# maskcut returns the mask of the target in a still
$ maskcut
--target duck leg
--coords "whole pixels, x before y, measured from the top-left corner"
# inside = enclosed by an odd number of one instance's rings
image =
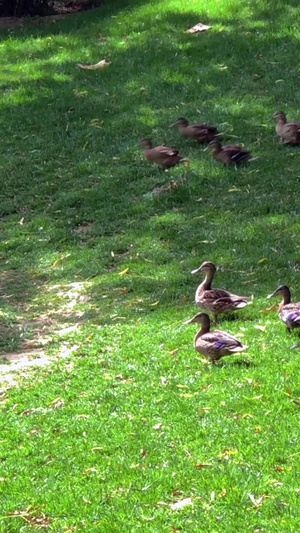
[[[217,325],[218,324],[218,320],[217,313],[214,313],[213,316],[213,321],[214,325]]]

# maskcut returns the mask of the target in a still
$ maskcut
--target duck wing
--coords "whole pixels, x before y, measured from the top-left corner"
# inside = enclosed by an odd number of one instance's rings
[[[205,342],[209,347],[209,351],[211,355],[226,355],[230,353],[238,352],[244,350],[246,347],[237,339],[228,333],[223,331],[216,330],[206,333],[199,338],[199,344]]]
[[[164,156],[169,157],[175,156],[179,154],[179,151],[163,145],[162,146],[158,146],[153,149],[154,150]]]
[[[295,305],[288,306],[288,305],[283,307],[280,311],[280,317],[283,322],[291,328],[300,327],[300,306],[298,307],[293,306]]]
[[[191,131],[192,129],[195,133],[196,134],[202,134],[217,133],[217,128],[209,125],[208,124],[204,124],[196,123],[198,124],[194,124],[190,125]]]
[[[300,142],[300,122],[287,122],[282,129],[282,136],[284,139],[289,140],[293,142]]]

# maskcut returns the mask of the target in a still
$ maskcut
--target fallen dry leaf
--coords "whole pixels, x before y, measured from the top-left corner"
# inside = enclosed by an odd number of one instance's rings
[[[78,67],[82,69],[86,69],[91,70],[99,69],[107,66],[111,64],[104,59],[95,64],[90,65],[82,64],[77,64]]]
[[[263,496],[259,498],[255,499],[255,497],[250,493],[248,493],[249,498],[253,504],[254,504],[256,508],[262,505],[263,501],[263,500],[265,496]]]
[[[187,506],[193,506],[193,502],[192,502],[191,498],[184,498],[186,499],[179,500],[176,502],[170,505],[171,508],[174,512],[174,510],[178,510],[183,508]]]
[[[121,276],[126,274],[127,272],[128,274],[129,268],[127,268],[123,270],[124,271],[119,272],[120,277]]]
[[[152,192],[153,195],[159,195],[170,191],[175,189],[179,187],[178,183],[176,181],[172,180],[166,185],[164,185],[160,187],[155,188]]]
[[[266,328],[266,326],[256,325],[254,325],[254,329],[255,328],[264,332]]]
[[[55,408],[63,407],[65,404],[64,400],[61,398],[57,398],[51,402],[52,407]]]
[[[16,511],[6,514],[6,516],[11,517],[20,517],[24,519],[30,526],[35,527],[41,528],[45,528],[49,527],[50,523],[50,518],[39,509],[33,506],[29,506],[24,510]]]
[[[278,308],[278,304],[276,303],[274,303],[271,307],[261,310],[261,313],[266,314],[267,314],[274,311]]]
[[[183,494],[183,491],[178,489],[175,489],[172,493],[172,494],[174,497],[180,495],[178,494]]]
[[[214,466],[212,464],[204,463],[197,463],[199,464],[195,464],[194,467],[197,468],[202,468]]]
[[[210,29],[212,27],[201,23],[199,23],[187,30],[187,33],[196,33],[206,31]]]

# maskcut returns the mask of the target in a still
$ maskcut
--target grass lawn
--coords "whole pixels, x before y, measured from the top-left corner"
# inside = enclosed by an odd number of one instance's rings
[[[297,334],[288,335],[276,311],[262,312],[271,306],[266,296],[280,284],[288,284],[296,301],[300,300],[299,150],[279,144],[271,117],[276,110],[284,110],[290,120],[300,119],[298,62],[300,9],[298,1],[193,0],[119,1],[54,22],[28,22],[22,27],[1,31],[1,80],[0,301],[1,415],[0,430],[0,532],[28,532],[41,526],[54,533],[88,532],[93,533],[139,532],[166,533],[299,532],[300,462],[299,437],[300,389],[299,352],[290,349],[298,340]],[[225,358],[213,367],[194,351],[192,339],[198,327],[182,325],[197,312],[193,293],[203,277],[189,274],[207,259],[219,265],[215,285],[254,298],[253,305],[222,319],[220,328],[238,336],[249,348],[246,354]],[[237,170],[217,164],[209,152],[168,126],[179,116],[216,125],[229,143],[242,142],[258,159]],[[182,166],[164,172],[145,160],[137,145],[140,138],[150,136],[154,143],[173,146],[192,161],[189,170]],[[29,362],[14,373],[6,354],[27,352]],[[112,64],[100,70],[81,70],[76,63],[96,63],[104,58]],[[150,191],[174,179],[179,188],[155,197]],[[208,32],[192,35],[185,30],[199,22],[213,26]],[[173,504],[183,499],[186,505],[178,509]]]

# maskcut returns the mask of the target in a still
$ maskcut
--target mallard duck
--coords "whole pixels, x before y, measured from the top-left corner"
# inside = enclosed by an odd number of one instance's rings
[[[288,144],[293,145],[300,144],[300,122],[287,121],[285,113],[281,111],[276,111],[271,118],[277,121],[276,127],[276,131],[277,135],[281,138],[281,142],[284,144]]]
[[[197,288],[195,296],[195,301],[198,306],[213,313],[215,325],[216,324],[218,315],[229,311],[233,311],[244,307],[253,302],[248,302],[247,298],[243,296],[239,296],[232,294],[225,290],[219,289],[212,289],[211,286],[216,270],[215,264],[207,260],[197,269],[192,271],[191,274],[196,274],[200,272],[205,272],[206,275],[204,280]]]
[[[222,146],[219,140],[215,138],[209,143],[209,147],[212,152],[212,156],[218,161],[226,165],[231,165],[233,164],[237,165],[248,162],[252,158],[250,152],[246,150],[242,147],[238,145],[228,145]]]
[[[195,349],[200,353],[208,357],[213,364],[224,356],[244,351],[248,348],[234,337],[226,332],[217,330],[213,331],[210,331],[210,320],[208,315],[204,313],[199,313],[191,319],[185,322],[185,324],[197,323],[201,324],[201,329],[196,335],[194,341]]]
[[[166,169],[170,168],[180,163],[187,162],[189,167],[190,161],[186,158],[181,156],[178,151],[164,145],[160,146],[153,147],[151,139],[147,138],[143,138],[139,143],[139,145],[144,147],[144,156],[147,160],[159,165]]]
[[[292,303],[291,300],[291,294],[289,289],[286,285],[281,285],[271,294],[266,298],[271,298],[276,296],[281,295],[283,299],[279,307],[279,315],[280,319],[284,322],[287,327],[287,329],[290,333],[294,328],[300,328],[300,302]]]
[[[208,143],[214,139],[218,134],[218,130],[214,127],[207,124],[195,123],[197,124],[189,124],[189,121],[185,117],[180,117],[170,126],[178,126],[179,131],[185,136],[191,138],[195,139],[198,143]]]

